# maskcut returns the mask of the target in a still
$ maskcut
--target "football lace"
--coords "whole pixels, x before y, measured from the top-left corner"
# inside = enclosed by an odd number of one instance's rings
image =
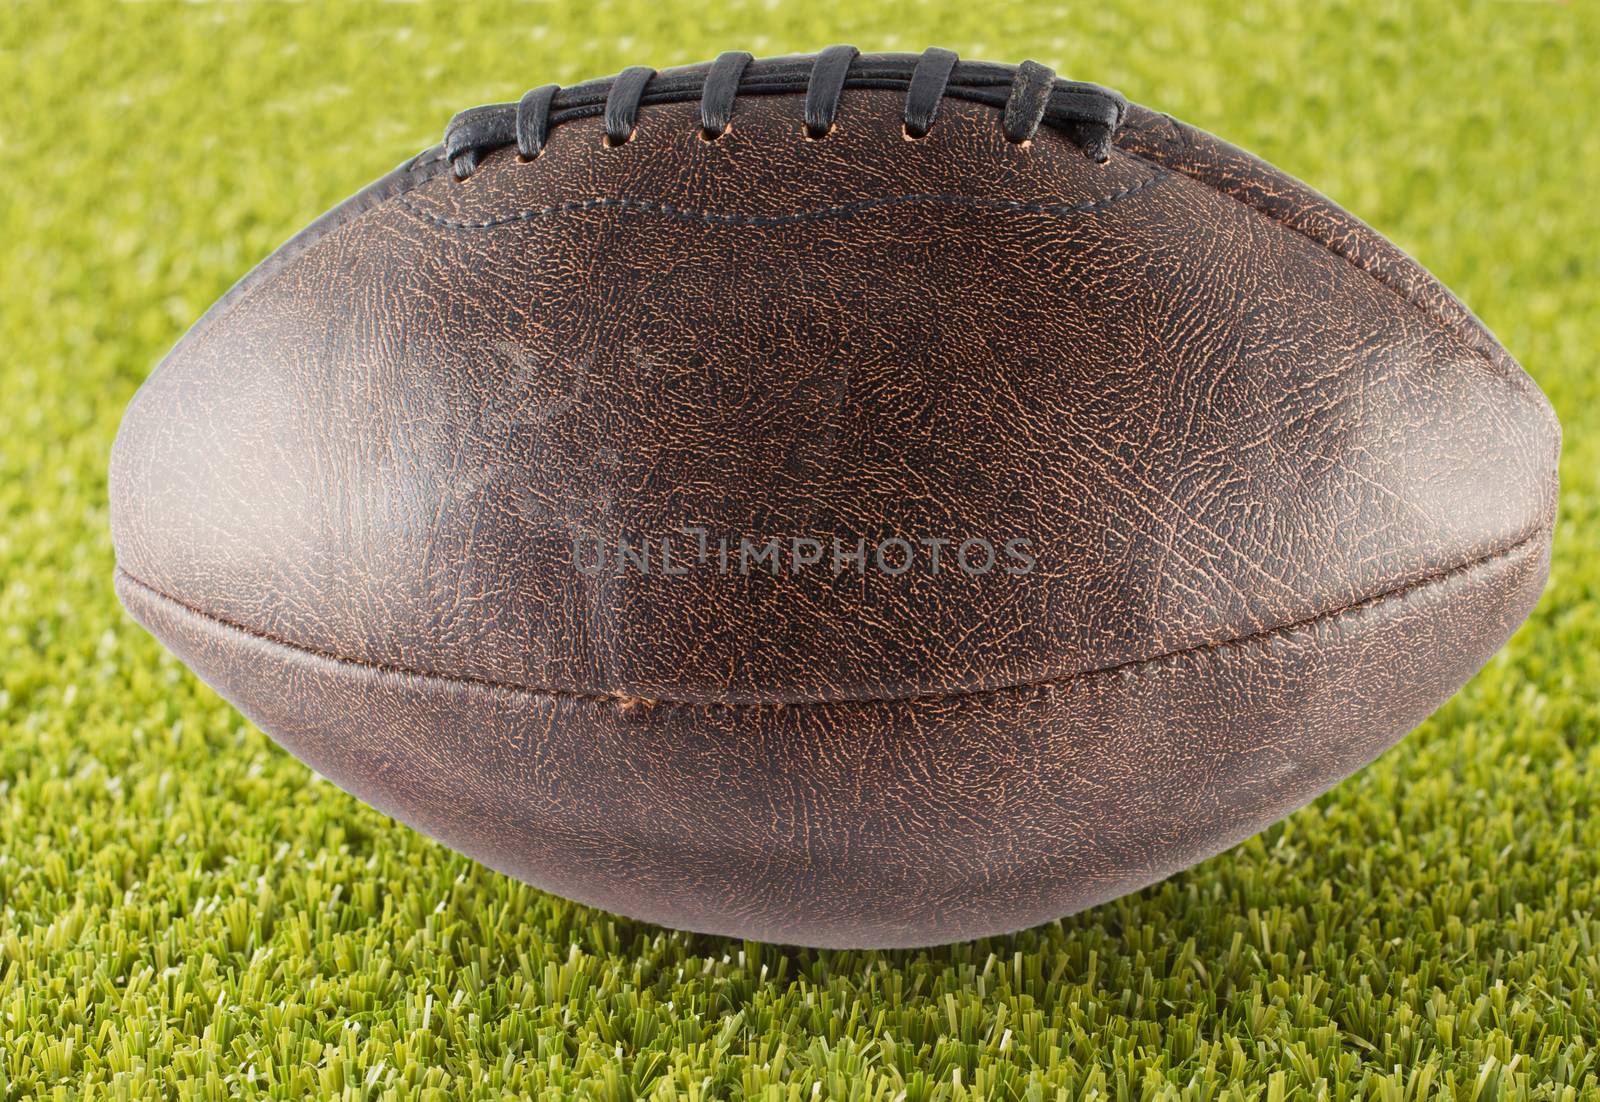
[[[910,141],[926,137],[946,96],[987,104],[1001,109],[1001,130],[1008,143],[1028,145],[1043,124],[1062,131],[1096,163],[1109,161],[1112,139],[1129,106],[1124,96],[1096,84],[1063,80],[1045,65],[1026,60],[1016,67],[962,62],[953,51],[932,46],[919,56],[863,55],[852,45],[827,47],[812,58],[778,58],[758,61],[745,51],[725,51],[703,70],[661,73],[644,66],[629,67],[615,77],[565,88],[550,83],[530,90],[516,103],[475,107],[455,115],[447,128],[442,149],[459,179],[468,179],[486,152],[513,144],[520,160],[531,161],[542,153],[555,125],[575,118],[601,115],[606,146],[622,146],[634,138],[642,105],[700,100],[700,138],[715,142],[730,130],[739,95],[804,92],[803,132],[808,140],[822,140],[832,132],[841,100],[848,87],[904,90],[903,135]]]

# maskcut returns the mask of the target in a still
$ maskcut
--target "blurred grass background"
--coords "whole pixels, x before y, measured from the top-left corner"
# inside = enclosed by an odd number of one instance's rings
[[[1082,6],[628,2],[370,6],[10,3],[0,11],[0,796],[0,1099],[302,1097],[890,1098],[1600,1098],[1600,828],[1594,819],[1600,685],[1596,465],[1600,140],[1600,19],[1593,3],[1341,3],[1223,0],[1183,7],[1118,0]],[[317,780],[207,690],[120,612],[112,595],[104,468],[120,410],[159,356],[236,277],[314,215],[428,143],[457,108],[646,63],[662,67],[745,47],[764,54],[813,49],[840,40],[877,50],[947,45],[974,59],[1037,59],[1215,131],[1318,186],[1417,255],[1473,306],[1550,394],[1566,426],[1563,511],[1550,590],[1532,621],[1471,685],[1398,749],[1305,811],[1236,850],[1137,896],[1015,936],[914,953],[809,952],[670,933],[566,904],[472,865]]]

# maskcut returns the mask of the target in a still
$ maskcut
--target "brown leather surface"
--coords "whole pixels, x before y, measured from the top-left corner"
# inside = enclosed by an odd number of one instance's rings
[[[1105,166],[1047,130],[1022,149],[1003,142],[993,108],[947,100],[926,139],[903,140],[898,92],[849,90],[829,138],[805,140],[799,95],[741,99],[729,135],[703,142],[693,103],[645,107],[633,142],[605,149],[598,118],[563,123],[531,164],[502,149],[463,184],[430,168],[394,185],[247,282],[180,343],[129,408],[112,459],[113,528],[128,606],[206,678],[317,769],[433,835],[555,891],[669,924],[821,943],[903,944],[1016,927],[1109,897],[1232,844],[1367,760],[1444,700],[1505,638],[1538,596],[1555,506],[1558,429],[1546,400],[1462,305],[1397,250],[1303,185],[1194,130],[1136,108]],[[1028,539],[1038,558],[1031,573],[784,573],[587,576],[573,566],[573,536],[658,540],[688,525],[750,537]]]
[[[1182,173],[1224,193],[1325,246],[1458,335],[1468,347],[1508,372],[1519,371],[1514,360],[1462,302],[1414,261],[1370,227],[1311,188],[1240,149],[1173,118],[1133,104],[1116,138],[1119,149]],[[1559,431],[1552,433],[1552,442],[1559,444]]]
[[[822,946],[914,946],[1015,930],[1091,906],[1156,881],[1245,839],[1367,763],[1430,713],[1493,653],[1536,602],[1548,567],[1549,542],[1538,536],[1507,553],[1385,599],[1299,627],[1110,672],[1020,688],[894,702],[785,705],[636,705],[436,679],[341,663],[282,646],[194,614],[119,574],[118,589],[127,608],[202,676],[301,759],[355,795],[484,863],[572,899],[676,928]]]

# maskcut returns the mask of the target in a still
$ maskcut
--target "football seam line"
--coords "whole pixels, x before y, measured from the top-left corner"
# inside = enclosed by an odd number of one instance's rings
[[[394,197],[399,206],[420,219],[445,228],[469,230],[489,229],[597,209],[613,209],[654,213],[684,220],[731,226],[770,227],[844,217],[883,208],[921,203],[1038,214],[1059,218],[1096,210],[1141,192],[1174,173],[1160,166],[1153,166],[1156,171],[1134,183],[1102,197],[1076,204],[1053,204],[984,198],[950,193],[914,193],[882,197],[780,215],[723,214],[680,207],[673,204],[621,197],[602,197],[570,201],[524,210],[512,215],[475,222],[452,219],[418,208],[403,191]]]
[[[1103,197],[1078,204],[1056,204],[979,198],[948,193],[917,193],[866,200],[813,211],[774,216],[722,215],[627,197],[599,198],[548,205],[497,218],[478,221],[455,220],[422,209],[409,199],[416,186],[398,192],[390,199],[413,216],[443,228],[462,230],[490,229],[566,214],[606,208],[636,210],[710,224],[757,227],[776,226],[850,215],[869,210],[923,202],[1062,217],[1099,209],[1136,194],[1167,177],[1178,176],[1229,199],[1250,212],[1313,243],[1368,278],[1454,340],[1497,377],[1504,377],[1505,371],[1476,341],[1463,323],[1452,320],[1361,263],[1333,243],[1223,187],[1214,181],[1119,147],[1115,151],[1156,171],[1134,184]]]
[[[1479,339],[1497,340],[1491,334],[1475,332],[1468,320],[1450,318],[1391,279],[1359,262],[1356,256],[1330,239],[1313,233],[1309,227],[1292,222],[1287,216],[1265,208],[1236,191],[1223,186],[1221,182],[1153,158],[1144,153],[1118,148],[1120,152],[1133,159],[1181,176],[1219,195],[1226,197],[1269,222],[1284,228],[1317,245],[1355,270],[1363,274],[1454,340],[1468,353],[1482,362],[1497,377],[1506,377],[1509,372],[1478,344]],[[1454,294],[1438,278],[1413,258],[1408,257],[1422,275],[1448,294]],[[1352,214],[1364,231],[1385,242],[1387,238]],[[1186,150],[1192,147],[1191,136],[1183,126],[1178,126],[1178,132]],[[1288,176],[1274,166],[1268,165],[1272,170]]]
[[[458,686],[477,686],[494,690],[626,707],[639,706],[704,710],[730,710],[772,708],[842,708],[891,704],[934,703],[946,700],[1046,691],[1077,682],[1110,677],[1132,678],[1156,666],[1173,666],[1188,657],[1268,642],[1398,600],[1512,556],[1550,534],[1553,529],[1541,527],[1505,547],[1360,600],[1283,625],[1075,673],[996,686],[910,693],[898,696],[829,699],[700,701],[541,687],[469,675],[442,674],[393,664],[345,657],[289,641],[200,610],[139,579],[118,563],[116,573],[154,598],[204,622],[304,656],[341,666]]]
[[[1466,351],[1485,365],[1499,378],[1506,374],[1498,363],[1475,343],[1479,337],[1465,322],[1442,316],[1388,279],[1358,263],[1349,253],[1342,251],[1332,242],[1253,203],[1213,181],[1141,154],[1113,146],[1113,151],[1168,175],[1177,175],[1235,202],[1265,219],[1310,241],[1364,275],[1450,336]],[[421,170],[448,163],[440,146],[421,151],[404,166],[414,177],[391,195],[345,220],[335,220],[314,239],[304,242],[301,251],[308,249],[323,237],[392,203],[420,218],[431,220],[438,219],[419,210],[407,197],[440,174]],[[216,308],[236,295],[242,298],[264,262],[245,274],[229,292],[191,328],[196,331],[225,314],[225,310],[213,317]],[[1437,278],[1419,266],[1422,273],[1442,287]],[[268,279],[275,279],[282,271],[274,271]],[[1190,138],[1184,133],[1181,138],[1187,146]],[[440,219],[437,224],[449,226],[449,221]],[[1157,178],[1153,174],[1145,183]]]

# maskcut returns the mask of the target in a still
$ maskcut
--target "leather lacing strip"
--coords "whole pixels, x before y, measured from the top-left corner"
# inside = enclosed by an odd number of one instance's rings
[[[900,54],[862,55],[853,46],[832,46],[813,57],[788,57],[757,60],[745,52],[725,52],[711,64],[661,72],[645,67],[630,67],[617,76],[563,88],[550,84],[528,91],[518,103],[480,106],[458,113],[447,127],[443,149],[458,178],[467,179],[488,151],[513,144],[524,161],[540,156],[555,126],[577,118],[602,116],[607,146],[623,145],[635,135],[641,106],[700,101],[700,136],[713,142],[731,128],[739,96],[805,93],[803,127],[807,139],[823,140],[833,128],[841,99],[851,89],[899,90],[905,94],[903,122],[905,136],[913,141],[927,136],[946,97],[998,107],[1004,139],[1019,146],[1032,140],[1041,125],[1061,131],[1097,163],[1109,160],[1112,139],[1128,108],[1124,96],[1097,85],[1060,79],[1050,68],[1029,60],[1016,67],[960,61],[952,51],[932,47],[919,56]]]

